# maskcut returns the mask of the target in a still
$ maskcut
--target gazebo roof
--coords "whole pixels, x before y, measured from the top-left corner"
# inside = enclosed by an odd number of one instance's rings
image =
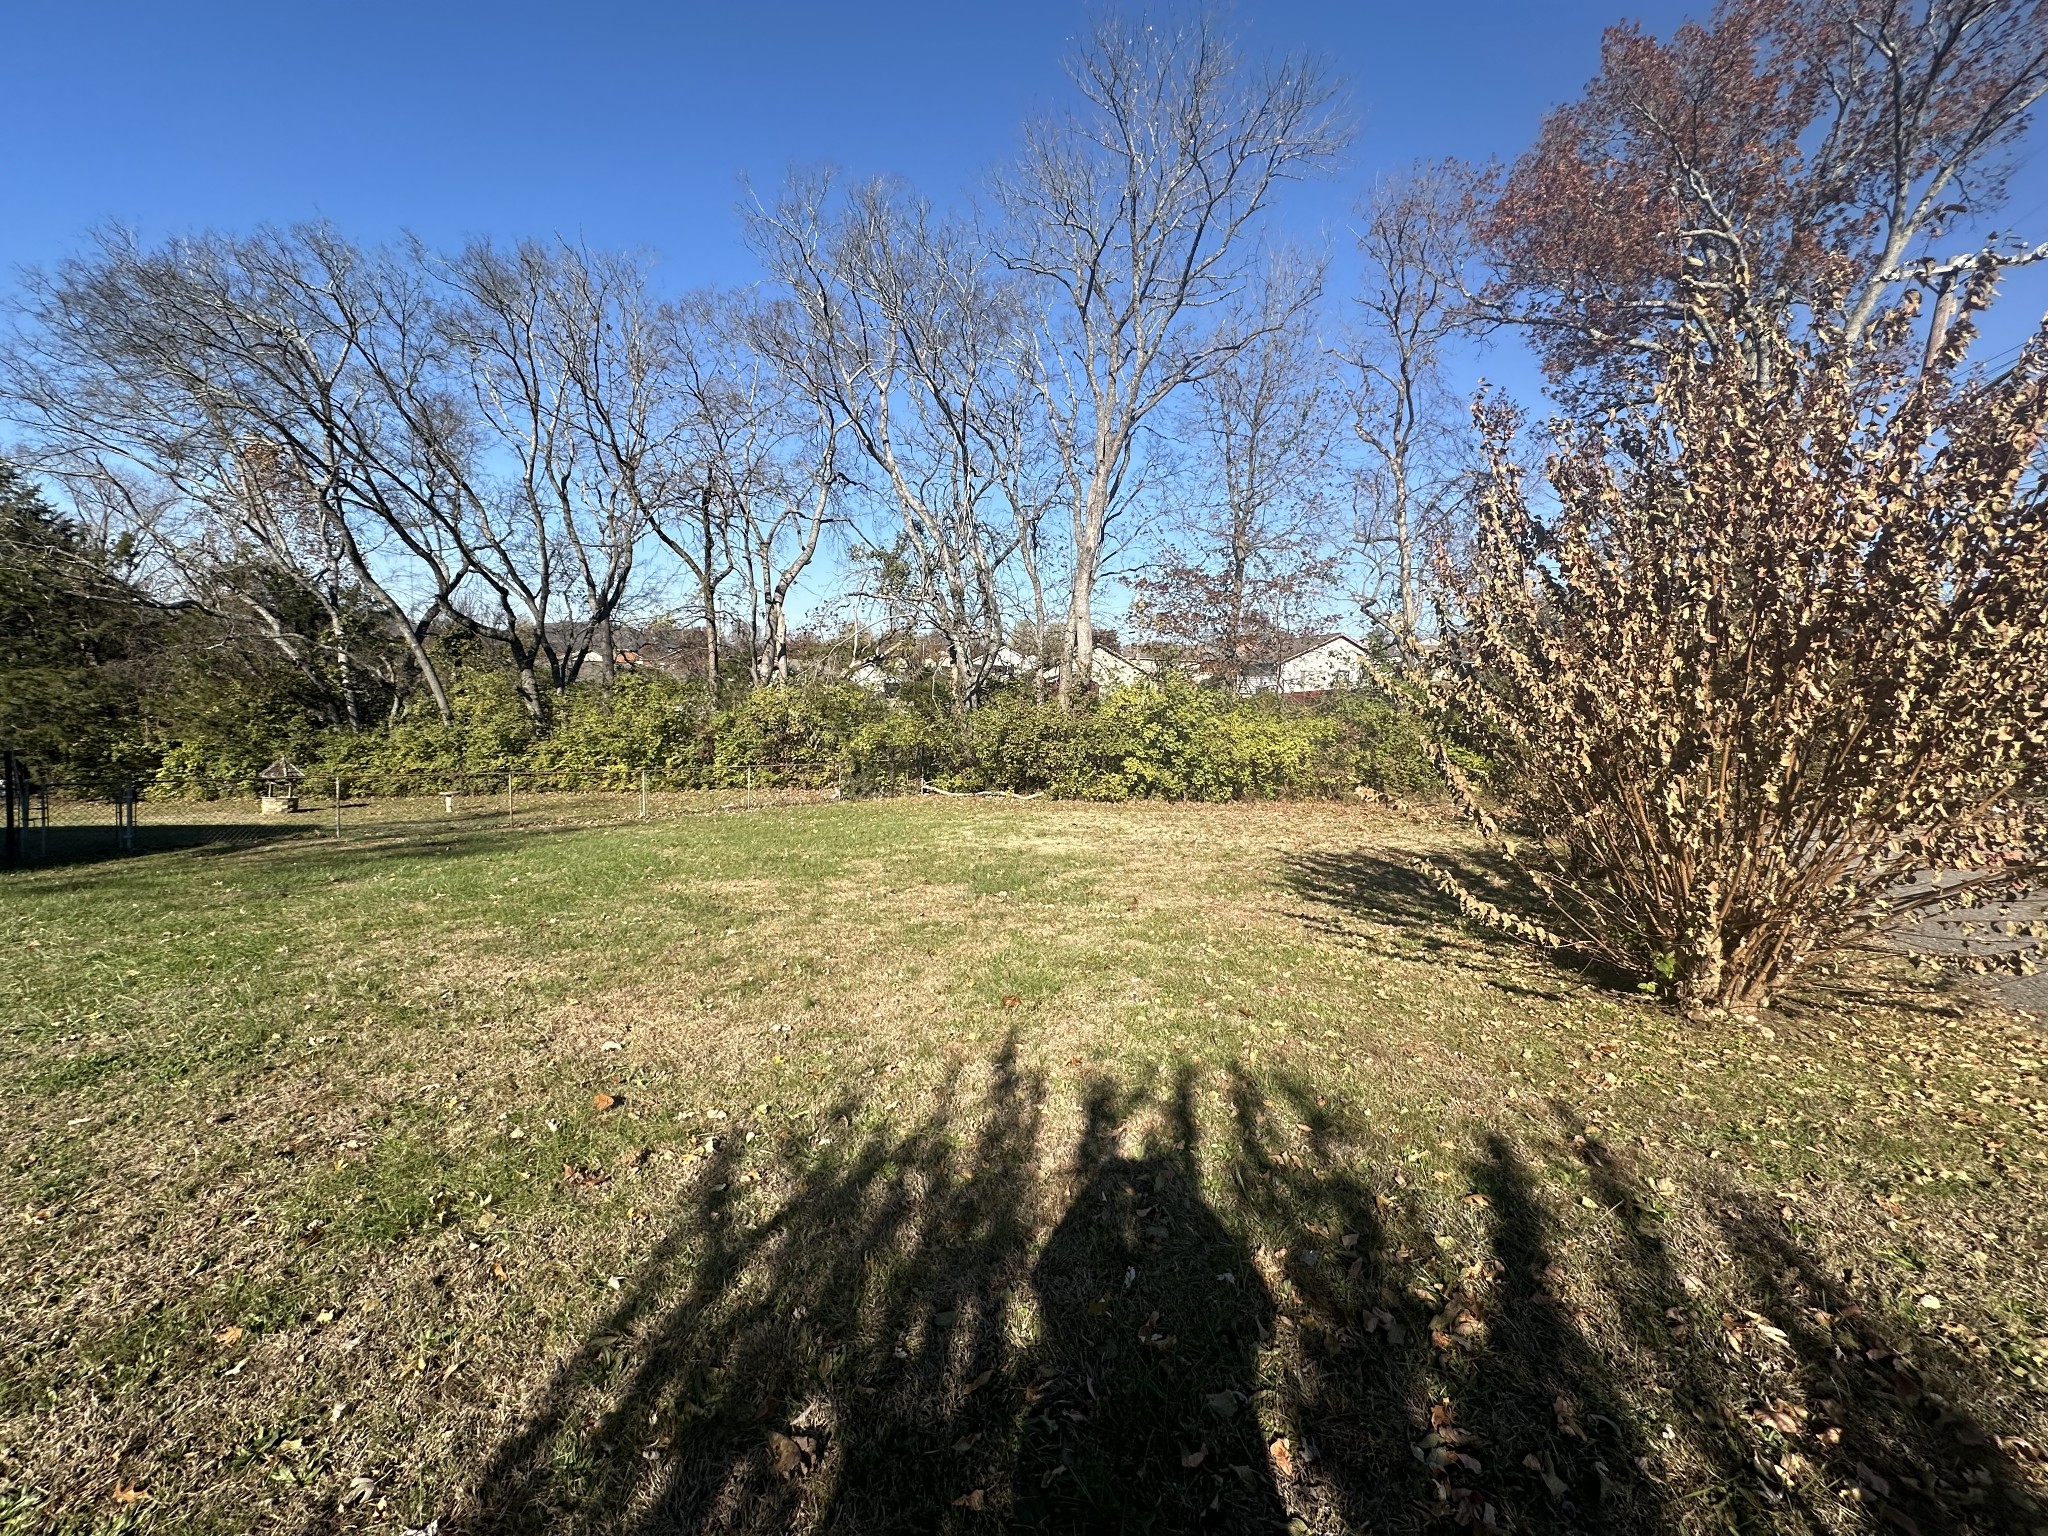
[[[266,781],[285,781],[300,780],[304,778],[304,772],[281,755],[258,774],[259,779]]]

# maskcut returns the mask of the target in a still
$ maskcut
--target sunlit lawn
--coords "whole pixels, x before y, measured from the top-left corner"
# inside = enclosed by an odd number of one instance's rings
[[[1416,849],[1470,861],[1450,824],[1338,806],[1112,807],[931,799],[803,806],[599,826],[534,814],[195,846],[0,876],[0,1085],[8,1225],[0,1246],[0,1530],[738,1530],[1803,1530],[2033,1530],[2048,1429],[2043,1042],[2036,1029],[1884,961],[1821,982],[1758,1020],[1702,1029],[1464,926],[1407,867]]]

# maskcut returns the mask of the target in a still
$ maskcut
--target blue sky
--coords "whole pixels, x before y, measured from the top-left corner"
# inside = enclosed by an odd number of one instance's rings
[[[790,165],[831,161],[856,174],[898,173],[941,204],[963,195],[1012,144],[1021,118],[1062,98],[1061,56],[1089,12],[1081,0],[691,3],[603,0],[580,4],[269,0],[0,0],[0,48],[11,65],[0,101],[0,295],[21,266],[56,262],[105,220],[135,225],[145,237],[326,217],[366,243],[411,231],[432,242],[556,235],[655,253],[664,289],[745,282],[755,276],[734,216],[743,174],[769,189]],[[1529,143],[1546,108],[1576,96],[1596,67],[1602,28],[1626,15],[1664,36],[1692,6],[1593,0],[1497,0],[1455,5],[1316,0],[1240,0],[1233,17],[1253,51],[1318,50],[1346,82],[1359,136],[1340,176],[1289,191],[1277,222],[1293,239],[1330,242],[1338,297],[1357,281],[1344,225],[1372,176],[1424,157],[1510,158]],[[1466,360],[1466,384],[1483,375],[1532,403],[1541,381],[1511,337]],[[2048,268],[2012,283],[1988,341],[2010,347],[2048,305]],[[2017,183],[2011,209],[2037,237],[2048,224],[2048,156],[2038,156]]]
[[[412,229],[434,240],[471,234],[578,233],[595,243],[655,247],[678,283],[741,279],[747,272],[731,215],[739,172],[773,182],[789,163],[829,159],[857,172],[900,172],[943,200],[1004,151],[1021,116],[1060,92],[1059,57],[1086,11],[1077,3],[700,4],[360,3],[9,3],[4,31],[12,64],[0,140],[0,268],[57,258],[99,219],[129,220],[149,234],[327,215],[361,238]],[[1349,176],[1293,200],[1289,223],[1337,222],[1370,172],[1425,155],[1511,153],[1528,140],[1544,107],[1573,93],[1591,72],[1614,1],[1439,7],[1275,0],[1241,6],[1235,14],[1253,48],[1324,50],[1350,83],[1363,129]],[[1663,6],[1643,18],[1665,28],[1679,11]]]
[[[1008,150],[1020,118],[1061,96],[1061,53],[1087,13],[1082,3],[659,4],[617,0],[586,4],[302,3],[72,4],[10,0],[7,51],[14,61],[0,135],[0,273],[60,259],[96,221],[131,222],[147,236],[327,216],[361,240],[413,231],[437,243],[474,235],[562,235],[657,252],[664,287],[740,282],[752,275],[733,212],[743,173],[770,187],[790,164],[830,160],[856,173],[899,173],[944,203]],[[1235,17],[1254,50],[1320,49],[1347,81],[1361,133],[1342,176],[1291,192],[1281,218],[1293,233],[1338,242],[1350,207],[1371,175],[1426,155],[1509,156],[1529,139],[1544,108],[1573,94],[1592,71],[1614,1],[1439,7],[1276,0],[1240,6]],[[1643,17],[1664,28],[1680,13],[1666,6]]]
[[[744,5],[595,0],[585,4],[267,1],[6,0],[0,32],[11,67],[0,105],[0,282],[21,265],[58,260],[98,221],[130,222],[147,237],[326,216],[365,241],[413,231],[432,241],[556,234],[657,252],[664,287],[745,281],[752,275],[733,213],[742,173],[771,186],[789,164],[831,160],[856,173],[897,172],[944,203],[1005,152],[1023,115],[1061,95],[1060,55],[1087,12],[1078,0],[943,4],[762,0]],[[1574,96],[1595,68],[1601,28],[1625,14],[1664,34],[1691,7],[1598,0],[1501,0],[1459,5],[1243,0],[1234,16],[1255,50],[1319,49],[1348,82],[1360,133],[1344,174],[1290,194],[1280,220],[1296,236],[1332,238],[1345,281],[1345,216],[1370,177],[1424,156],[1509,157],[1528,143],[1545,108]],[[2048,173],[2038,161],[2021,180],[2013,206],[2048,226]],[[1494,349],[1485,370],[1513,386],[1533,383],[1511,348]],[[2041,300],[2016,290],[2007,325],[2039,313]]]

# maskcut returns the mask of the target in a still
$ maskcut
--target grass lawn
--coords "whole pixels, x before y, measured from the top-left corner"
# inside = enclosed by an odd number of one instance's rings
[[[0,876],[0,1208],[0,1531],[846,1531],[1923,1531],[2048,1528],[2048,1047],[2037,1028],[1885,961],[1826,978],[1756,1021],[1702,1031],[1463,925],[1406,865],[1414,851],[1471,862],[1455,827],[1345,806],[1111,807],[932,799],[801,806],[600,827],[540,816],[189,846]]]

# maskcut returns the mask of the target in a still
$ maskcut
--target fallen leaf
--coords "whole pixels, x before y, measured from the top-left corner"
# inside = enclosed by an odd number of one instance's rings
[[[1522,1465],[1538,1473],[1543,1481],[1547,1490],[1553,1498],[1562,1498],[1567,1490],[1567,1484],[1532,1454],[1527,1454],[1522,1459]]]
[[[1584,1441],[1586,1437],[1577,1420],[1574,1406],[1567,1397],[1560,1395],[1554,1399],[1554,1410],[1559,1432],[1569,1437]]]
[[[1229,1390],[1208,1394],[1205,1398],[1205,1402],[1210,1411],[1225,1419],[1234,1415],[1238,1407],[1238,1402],[1235,1393]]]
[[[1014,994],[1003,996],[1002,1006],[1007,1009],[1017,1008],[1021,1003],[1021,997]]]
[[[805,1469],[815,1452],[815,1442],[807,1437],[793,1437],[771,1430],[769,1437],[772,1467],[775,1472],[786,1479],[793,1477]]]
[[[131,1505],[151,1499],[152,1495],[141,1487],[123,1483],[116,1485],[112,1493],[113,1502],[124,1505]]]
[[[1755,1416],[1759,1422],[1767,1425],[1786,1435],[1800,1434],[1803,1430],[1803,1416],[1798,1408],[1781,1400],[1774,1400],[1770,1406],[1757,1412]]]
[[[966,1386],[962,1394],[963,1398],[971,1395],[987,1384],[993,1377],[994,1373],[992,1368],[984,1371]]]
[[[1183,1453],[1180,1464],[1186,1469],[1192,1469],[1200,1466],[1208,1454],[1207,1448],[1203,1447],[1193,1451]]]
[[[240,1340],[244,1335],[244,1329],[238,1325],[231,1325],[220,1330],[213,1335],[214,1342],[221,1345],[231,1345]]]
[[[1268,1447],[1268,1456],[1276,1473],[1283,1479],[1291,1479],[1294,1475],[1294,1464],[1292,1454],[1285,1439],[1281,1438],[1273,1441]]]
[[[592,1100],[593,1108],[599,1112],[606,1112],[618,1106],[622,1101],[619,1096],[605,1092],[598,1092],[593,1095]]]
[[[975,1511],[982,1511],[985,1506],[985,1489],[976,1488],[952,1501],[954,1507],[960,1507]]]

